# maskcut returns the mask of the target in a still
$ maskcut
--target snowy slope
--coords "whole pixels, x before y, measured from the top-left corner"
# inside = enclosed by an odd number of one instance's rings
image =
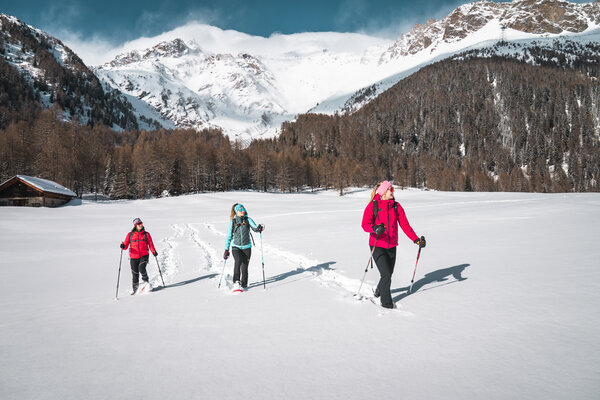
[[[416,399],[594,399],[599,391],[600,329],[599,258],[600,196],[593,194],[456,193],[400,191],[396,193],[416,233],[429,239],[418,266],[413,295],[406,292],[414,267],[417,247],[405,238],[401,239],[392,287],[398,310],[384,310],[367,300],[360,302],[351,297],[359,285],[368,256],[367,236],[359,226],[369,191],[358,190],[342,198],[332,191],[313,194],[216,193],[150,200],[91,203],[54,209],[0,207],[0,354],[0,397],[4,399],[196,398],[295,399],[320,398],[343,399],[409,396]],[[217,289],[229,208],[234,201],[243,202],[256,222],[266,224],[263,240],[267,291],[263,290],[259,236],[250,265],[250,291],[239,296],[229,294],[232,263],[227,261],[224,287]],[[140,216],[156,242],[167,287],[146,296],[129,296],[130,275],[127,256],[123,256],[119,301],[114,300],[119,260],[119,242],[123,240],[133,218]],[[377,270],[369,270],[363,292],[367,295],[376,282]],[[148,269],[153,284],[160,282],[154,259]]]
[[[58,39],[14,17],[0,13],[0,62],[9,73],[2,77],[4,83],[0,95],[4,102],[9,101],[13,113],[29,114],[36,109],[47,109],[57,105],[61,108],[60,118],[66,121],[76,121],[82,124],[92,124],[101,123],[110,126],[116,130],[141,128],[136,117],[144,114],[138,111],[134,116],[129,103],[123,98],[120,92],[102,85],[96,76],[70,48],[66,46]],[[24,87],[30,86],[31,93],[10,93],[20,86],[16,81],[21,81]],[[19,100],[11,102],[11,97],[16,98],[23,97]]]
[[[464,59],[463,53],[470,52],[471,56],[477,55],[481,57],[501,56],[515,59],[529,63],[533,63],[533,59],[530,55],[532,48],[555,50],[558,43],[562,49],[569,49],[570,51],[567,55],[572,59],[576,59],[584,54],[582,50],[588,44],[596,44],[600,42],[600,28],[594,28],[580,34],[570,35],[555,35],[542,37],[519,34],[515,32],[506,32],[505,35],[510,38],[502,41],[495,38],[483,41],[473,34],[473,45],[464,47],[442,46],[434,55],[426,54],[426,49],[414,55],[405,56],[403,67],[398,68],[400,72],[396,73],[357,91],[345,93],[326,99],[317,106],[311,109],[309,112],[331,114],[337,112],[354,112],[385,91],[393,86],[401,80],[411,75],[426,66],[449,58]]]
[[[124,45],[114,60],[96,68],[96,72],[111,85],[146,102],[164,117],[178,125],[196,127],[221,126],[228,135],[246,140],[256,137],[275,135],[282,121],[293,119],[297,114],[308,112],[331,113],[356,110],[401,79],[429,64],[469,49],[493,45],[501,40],[514,41],[561,37],[571,38],[596,32],[600,24],[600,3],[578,4],[554,0],[524,0],[507,3],[482,1],[461,6],[439,21],[430,20],[424,25],[417,25],[395,41],[348,33],[305,33],[290,35],[274,35],[268,38],[257,37],[200,24],[191,24],[149,39],[145,38]]]
[[[96,74],[109,85],[145,102],[165,118],[182,127],[202,128],[215,126],[222,127],[228,135],[246,140],[264,135],[272,136],[283,121],[293,119],[296,114],[304,112],[315,104],[315,99],[326,98],[338,92],[340,86],[354,85],[358,87],[370,83],[372,67],[377,65],[377,58],[389,41],[356,34],[311,33],[264,38],[248,36],[242,43],[226,44],[230,32],[198,24],[183,31],[176,30],[170,35],[160,36],[168,39],[146,49],[129,51],[118,56],[111,62],[95,68]],[[349,51],[348,46],[338,44],[341,39],[354,40],[361,46],[367,45],[366,49]],[[221,51],[205,37],[217,35],[223,38]],[[170,39],[175,34],[183,36]],[[341,68],[345,73],[340,76]]]

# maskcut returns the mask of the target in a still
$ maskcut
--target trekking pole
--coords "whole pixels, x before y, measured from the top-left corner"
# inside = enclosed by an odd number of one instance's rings
[[[223,268],[219,282],[218,287],[219,288],[220,288],[222,279],[224,272],[227,259],[224,260]]]
[[[264,290],[266,290],[266,282],[264,268],[264,255],[262,239],[262,232],[260,232],[261,246],[261,250],[262,266],[263,278],[263,282]]]
[[[164,288],[165,286],[165,285],[162,274],[158,260],[156,256],[155,257],[155,261],[156,259],[158,269],[161,279],[163,286]]]
[[[421,243],[424,238],[422,235],[421,240],[419,243],[419,248],[417,256],[414,270],[412,279],[411,280],[411,285],[410,285],[408,293],[411,293],[413,284],[414,282],[414,278],[416,273],[417,265],[419,260],[420,254],[422,247]]]
[[[115,300],[118,300],[118,292],[120,279],[120,275],[122,259],[123,249],[121,249],[120,260],[118,273],[118,277],[117,284]]]
[[[376,246],[375,245],[377,242],[379,234],[376,237],[375,243],[372,250],[364,272],[362,280],[358,290],[355,296],[358,297],[363,284],[367,274],[369,265],[371,262],[371,268],[372,266],[372,259],[374,252]]]

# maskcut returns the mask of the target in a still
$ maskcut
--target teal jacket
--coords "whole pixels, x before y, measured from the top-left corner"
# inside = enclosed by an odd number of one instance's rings
[[[235,216],[234,219],[230,220],[226,236],[225,250],[229,250],[230,245],[240,249],[246,249],[251,248],[252,245],[250,237],[250,229],[257,232],[258,225],[250,218],[246,216],[242,217]]]

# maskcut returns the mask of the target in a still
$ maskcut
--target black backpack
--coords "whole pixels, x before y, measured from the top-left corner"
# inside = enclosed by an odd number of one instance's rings
[[[373,210],[374,210],[373,217],[373,224],[377,223],[376,222],[377,217],[378,213],[380,210],[378,205],[378,201],[374,199],[373,201],[374,205]],[[394,202],[394,206],[393,207],[395,211],[396,217],[396,221],[398,218],[398,204],[395,200]]]

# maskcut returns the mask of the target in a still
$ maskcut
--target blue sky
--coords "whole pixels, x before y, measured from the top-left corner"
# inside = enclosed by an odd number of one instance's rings
[[[77,1],[69,0],[1,0],[0,12],[16,16],[28,23],[53,34],[67,31],[78,35],[81,39],[92,38],[102,38],[115,44],[143,36],[153,36],[193,21],[201,22],[217,26],[223,29],[232,29],[254,35],[267,36],[275,32],[290,33],[314,31],[361,32],[394,35],[402,32],[416,22],[424,22],[430,17],[441,18],[457,6],[470,1],[452,0],[304,0],[300,1],[270,0],[203,0],[199,1],[185,0],[132,0]]]
[[[275,0],[110,0],[90,1],[64,0],[0,0],[0,12],[15,16],[29,24],[41,29],[60,39],[78,53],[86,63],[94,65],[106,61],[105,55],[127,42],[146,37],[152,37],[195,22],[216,26],[222,29],[231,29],[249,34],[267,37],[274,33],[321,32],[325,31],[362,33],[393,40],[408,30],[416,23],[424,23],[430,18],[441,19],[458,6],[473,1],[465,0],[308,0],[297,1]],[[583,3],[591,0],[571,0],[572,2]]]
[[[144,36],[153,36],[193,21],[205,23],[225,29],[232,29],[254,35],[267,36],[275,32],[292,33],[313,31],[360,32],[393,37],[404,32],[417,22],[423,23],[431,17],[439,19],[461,4],[472,2],[465,0],[307,0],[297,1],[275,0],[114,0],[88,1],[64,0],[0,0],[0,12],[16,16],[28,23],[52,34],[68,32],[77,36],[82,40],[94,38],[117,44]],[[582,3],[590,0],[570,0]]]

